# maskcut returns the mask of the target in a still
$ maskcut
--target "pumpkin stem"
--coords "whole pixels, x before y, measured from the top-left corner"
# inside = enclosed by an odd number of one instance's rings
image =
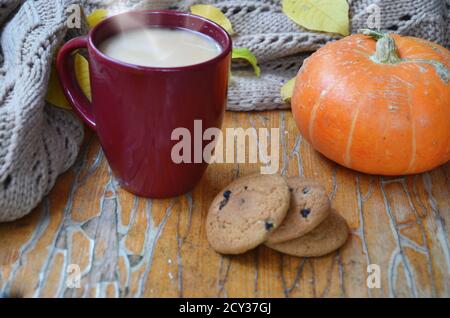
[[[372,37],[373,39],[377,41],[376,46],[376,50],[375,54],[370,58],[377,63],[384,64],[395,64],[400,62],[401,60],[398,54],[396,45],[394,40],[389,34],[377,31],[367,29],[363,29],[359,31],[365,35]]]
[[[383,32],[369,29],[359,29],[358,32],[371,37],[375,40],[378,40],[385,36],[385,32],[384,34]]]

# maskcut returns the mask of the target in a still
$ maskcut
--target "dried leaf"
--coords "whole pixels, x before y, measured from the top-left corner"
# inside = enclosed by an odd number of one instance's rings
[[[64,94],[57,76],[56,68],[53,64],[51,71],[46,100],[53,105],[62,108],[71,110],[72,109]],[[91,90],[89,74],[89,67],[88,62],[81,54],[76,54],[74,58],[74,65],[76,78],[79,85],[81,89],[88,99],[91,100]]]
[[[349,8],[347,0],[283,0],[282,5],[283,12],[291,19],[298,24],[310,30],[338,33],[345,36],[349,34]]]
[[[47,101],[53,105],[62,108],[67,109],[71,109],[71,107],[69,103],[65,97],[59,82],[55,65],[53,63],[50,75],[50,76],[47,93],[46,97],[46,101]]]
[[[258,65],[257,58],[253,55],[249,49],[245,48],[233,48],[232,53],[232,59],[243,59],[250,63],[252,66],[257,77],[258,76],[259,77],[261,72],[260,68]]]
[[[285,83],[281,88],[281,96],[283,101],[290,104],[293,93],[295,85],[296,77],[294,77]]]
[[[86,17],[89,28],[93,28],[94,27],[108,16],[108,11],[104,9],[94,10],[87,18]]]
[[[226,30],[230,35],[234,34],[231,22],[229,20],[219,9],[211,5],[198,4],[190,7],[190,10],[192,14],[198,15],[208,19],[216,23]]]
[[[91,90],[89,72],[89,64],[85,57],[77,53],[74,60],[76,76],[77,81],[79,85],[83,92],[90,101],[91,101]]]
[[[56,67],[53,64],[50,76],[46,98],[48,102],[55,106],[66,109],[72,109],[64,94],[57,77]],[[74,65],[76,78],[79,85],[84,94],[88,97],[89,101],[91,98],[91,90],[89,74],[89,65],[87,60],[80,54],[76,54],[74,58]],[[87,18],[90,29],[107,17],[108,13],[107,10],[95,10]]]

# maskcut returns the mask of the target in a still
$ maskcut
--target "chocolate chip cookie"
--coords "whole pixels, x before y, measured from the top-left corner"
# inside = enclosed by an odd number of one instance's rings
[[[300,177],[291,177],[286,179],[291,195],[290,207],[285,219],[281,225],[270,235],[267,241],[269,243],[279,243],[291,240],[299,237],[309,232],[319,225],[329,214],[330,204],[326,190],[318,181]]]
[[[348,226],[344,218],[337,213],[336,211],[332,210],[327,218],[317,227],[310,232],[296,239],[281,243],[266,243],[266,246],[283,253],[300,257],[316,257],[324,255],[336,250],[342,246],[347,239],[349,232]]]
[[[240,178],[234,181],[221,191],[214,199],[209,209],[206,224],[206,232],[209,243],[217,252],[224,254],[239,254],[247,251],[266,241],[269,236],[282,222],[285,217],[289,207],[290,197],[289,189],[284,178],[279,175],[262,175],[258,174]]]

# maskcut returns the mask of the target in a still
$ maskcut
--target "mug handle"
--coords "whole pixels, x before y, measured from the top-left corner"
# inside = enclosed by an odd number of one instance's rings
[[[65,43],[59,51],[57,56],[56,65],[59,80],[63,90],[64,94],[76,112],[85,122],[91,129],[96,130],[96,125],[92,110],[92,105],[82,91],[76,79],[74,65],[73,51],[82,48],[87,48],[87,36],[75,38]]]

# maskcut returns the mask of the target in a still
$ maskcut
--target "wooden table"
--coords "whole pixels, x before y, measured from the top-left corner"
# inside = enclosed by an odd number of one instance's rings
[[[236,177],[259,171],[260,164],[215,164],[210,167],[201,182],[192,193],[168,200],[152,200],[135,197],[116,185],[95,135],[88,135],[75,166],[60,177],[51,193],[29,216],[12,223],[0,225],[0,290],[5,296],[70,297],[88,296],[125,297],[178,297],[391,297],[450,297],[450,254],[449,235],[450,225],[449,164],[424,174],[406,177],[386,178],[357,173],[337,165],[318,154],[299,135],[289,110],[257,113],[227,113],[223,127],[279,127],[282,133],[280,173],[287,175],[303,175],[321,180],[328,190],[334,206],[347,220],[352,230],[351,237],[339,251],[320,258],[298,258],[282,255],[263,246],[240,256],[221,256],[210,248],[206,240],[204,222],[209,204],[217,192]],[[381,288],[369,289],[366,284],[368,263],[380,265]],[[67,282],[73,282],[74,268],[68,264],[78,264],[82,276],[80,288],[67,288]]]

